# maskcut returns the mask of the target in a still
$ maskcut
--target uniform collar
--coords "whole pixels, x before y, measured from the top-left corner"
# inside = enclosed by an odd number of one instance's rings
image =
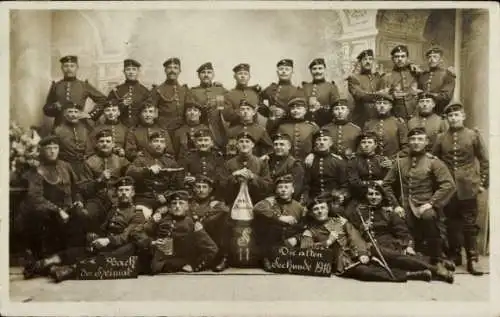
[[[370,69],[363,69],[363,67],[360,71],[360,74],[369,75],[373,74],[372,73],[372,70]]]
[[[123,209],[128,208],[133,206],[133,203],[131,202],[127,202],[129,203],[118,203],[118,207],[121,209]]]
[[[131,80],[127,79],[126,78],[125,83],[130,85],[134,85],[138,83],[138,80]]]
[[[238,84],[237,84],[235,88],[239,90],[244,90],[248,88],[248,85]]]
[[[243,154],[238,153],[237,156],[237,160],[240,162],[248,162],[252,160],[253,156],[252,154],[245,155]]]
[[[324,78],[320,79],[316,79],[318,80],[315,79],[311,82],[314,84],[318,84],[325,83],[326,81],[326,79]]]
[[[175,86],[175,85],[179,85],[178,82],[178,80],[176,80],[166,79],[165,82],[165,84]]]
[[[331,154],[331,152],[329,151],[314,151],[314,154],[319,157],[325,157]]]
[[[279,80],[278,83],[280,85],[291,85],[291,80]]]
[[[401,72],[399,71],[403,71],[411,69],[410,68],[409,64],[407,64],[401,67],[399,67],[395,65],[393,66],[393,70]]]
[[[334,120],[334,124],[339,125],[346,125],[349,121],[346,119],[342,120]]]
[[[107,125],[117,125],[121,122],[119,120],[109,121],[111,120],[105,120],[104,124],[105,123]]]
[[[419,113],[418,116],[422,118],[428,118],[434,114],[434,112],[430,112],[430,113],[423,114]]]
[[[290,197],[290,199],[286,200],[281,198],[277,196],[275,198],[278,203],[281,204],[289,204],[292,200],[294,198]]]
[[[75,77],[66,77],[66,76],[62,79],[65,81],[73,81],[77,80],[75,75]]]
[[[210,83],[208,84],[200,82],[200,87],[203,88],[208,88],[213,87],[213,83]]]
[[[377,118],[383,120],[384,120],[392,116],[392,115],[390,112],[386,114],[377,114]]]
[[[461,127],[456,128],[454,127],[449,127],[449,131],[452,132],[458,132],[464,130],[465,127],[463,126]]]

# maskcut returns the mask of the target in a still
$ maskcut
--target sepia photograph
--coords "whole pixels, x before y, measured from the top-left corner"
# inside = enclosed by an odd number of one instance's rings
[[[493,235],[490,214],[495,196],[491,192],[495,129],[493,77],[499,68],[491,62],[498,47],[492,24],[498,20],[498,5],[450,4],[439,7],[430,2],[415,5],[356,2],[251,1],[111,2],[21,2],[2,6],[2,56],[5,60],[5,114],[2,118],[6,136],[2,153],[4,172],[2,243],[2,315],[58,314],[57,305],[65,306],[64,314],[91,315],[104,311],[113,315],[148,314],[139,308],[152,301],[162,307],[186,304],[191,314],[204,312],[196,304],[229,308],[232,303],[278,306],[278,302],[290,302],[289,313],[320,314],[319,306],[292,310],[293,304],[324,301],[331,306],[398,303],[408,315],[411,303],[443,305],[474,305],[476,314],[485,315],[492,300]],[[361,315],[375,315],[368,307],[358,307]],[[248,309],[225,315],[249,314]],[[86,305],[71,311],[70,304]],[[455,316],[466,313],[455,306]]]

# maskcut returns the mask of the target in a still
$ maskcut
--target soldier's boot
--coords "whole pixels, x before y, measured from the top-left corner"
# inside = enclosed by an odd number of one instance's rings
[[[451,284],[454,282],[454,278],[453,273],[445,268],[444,264],[440,261],[435,264],[436,266],[436,278],[437,280],[441,280]]]
[[[59,283],[63,281],[71,279],[75,277],[76,277],[76,266],[74,265],[64,265],[62,266],[56,266],[50,270],[50,274],[53,279],[55,283]]]
[[[36,260],[33,254],[30,250],[27,250],[24,256],[24,264],[23,275],[25,279],[29,279],[33,278],[37,276],[43,276],[48,274],[50,269],[54,264],[54,257],[48,258],[46,259]]]
[[[418,280],[430,282],[432,279],[432,272],[429,270],[428,269],[424,270],[411,272],[406,272],[406,276],[408,280]]]
[[[212,271],[215,272],[221,272],[229,268],[228,259],[229,258],[225,255],[224,254],[221,258],[221,260],[213,267]]]
[[[478,262],[478,256],[476,251],[470,250],[468,250],[466,251],[467,255],[467,270],[471,275],[476,276],[482,276],[484,273],[481,271],[477,270],[477,269],[474,264]]]
[[[267,257],[262,260],[263,268],[266,271],[270,272],[272,269],[271,261],[270,261]]]
[[[453,272],[456,270],[456,267],[454,262],[449,260],[444,259],[443,261],[442,259],[442,262],[445,268],[450,271]]]

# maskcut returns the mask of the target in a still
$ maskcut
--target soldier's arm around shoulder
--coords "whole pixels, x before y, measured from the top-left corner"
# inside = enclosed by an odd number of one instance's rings
[[[443,208],[449,201],[452,197],[456,190],[455,183],[451,174],[448,168],[442,160],[431,154],[428,153],[426,154],[431,161],[431,166],[433,177],[436,183],[436,190],[431,198],[430,204],[439,209]]]
[[[489,159],[486,145],[479,131],[476,127],[474,130],[475,134],[474,147],[474,151],[475,155],[479,162],[481,182],[481,186],[485,188],[489,188]]]
[[[55,117],[59,115],[61,111],[60,107],[56,104],[57,100],[56,89],[56,84],[53,80],[49,89],[43,109],[44,114],[49,117]]]

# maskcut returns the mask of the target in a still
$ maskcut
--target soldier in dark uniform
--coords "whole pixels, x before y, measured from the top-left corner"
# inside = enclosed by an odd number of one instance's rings
[[[54,128],[54,134],[59,137],[59,143],[60,149],[59,158],[69,163],[70,163],[77,177],[81,177],[83,173],[83,165],[84,161],[93,151],[93,146],[91,138],[92,128],[84,119],[81,119],[81,110],[79,110],[79,106],[69,101],[64,103],[62,109],[64,118],[61,124]]]
[[[232,205],[239,191],[241,182],[245,181],[248,183],[249,193],[252,201],[258,201],[267,197],[271,189],[272,182],[267,163],[254,155],[253,150],[256,142],[253,135],[247,132],[241,132],[237,137],[237,144],[238,154],[226,162],[225,169],[227,172],[221,184],[224,189],[226,203]]]
[[[408,62],[409,54],[407,46],[403,45],[398,45],[391,50],[391,55],[394,66],[391,72],[386,74],[383,78],[383,82],[382,87],[390,92],[394,100],[393,113],[396,117],[401,118],[407,121],[414,113],[416,105],[416,96],[418,92],[418,76],[413,65]]]
[[[157,119],[158,117],[158,110],[152,103],[145,102],[142,107],[140,113],[139,122],[137,126],[129,129],[126,137],[125,152],[127,159],[132,162],[139,156],[143,155],[147,151],[150,141],[150,135],[157,132],[166,132],[166,130],[160,126]],[[175,152],[171,138],[169,134],[165,134],[166,152],[173,156]]]
[[[438,266],[438,270],[443,270],[442,257],[444,241],[442,236],[443,220],[442,210],[455,192],[455,185],[452,177],[446,165],[438,158],[425,150],[429,141],[425,131],[421,128],[415,128],[408,133],[409,143],[409,156],[401,158],[394,164],[384,180],[384,188],[387,192],[392,205],[396,206],[394,211],[405,217],[416,243],[416,251],[422,251],[429,255],[431,264]],[[401,200],[396,199],[395,189],[402,189]],[[427,245],[427,250],[423,249],[425,241]]]
[[[254,153],[259,156],[266,154],[272,151],[272,142],[265,127],[257,123],[255,118],[257,105],[251,103],[247,100],[242,100],[238,110],[240,119],[239,124],[234,125],[228,129],[227,134],[228,137],[227,152],[231,152],[234,146],[236,137],[239,133],[246,132],[252,134],[255,144]]]
[[[236,83],[236,87],[229,91],[225,96],[223,115],[223,119],[227,122],[229,126],[238,124],[240,119],[239,112],[239,108],[243,99],[248,103],[256,106],[256,107],[260,105],[260,96],[261,88],[259,85],[247,86],[250,79],[250,65],[245,63],[240,63],[233,68],[234,76]],[[265,117],[257,113],[256,116],[256,122],[265,128],[267,121]]]
[[[453,96],[455,87],[456,76],[450,68],[446,69],[442,68],[442,61],[443,49],[437,46],[432,46],[425,54],[428,61],[429,69],[419,74],[418,79],[418,88],[431,95],[434,99],[436,104],[436,108],[435,110],[438,115],[441,115],[445,106],[449,104]]]
[[[54,117],[54,128],[63,122],[63,116],[62,112],[63,104],[69,101],[77,105],[79,110],[83,111],[88,97],[95,103],[95,107],[85,116],[89,116],[92,120],[97,121],[102,112],[101,107],[106,102],[106,96],[93,87],[87,80],[83,81],[77,79],[78,61],[77,56],[65,56],[60,59],[62,72],[65,78],[57,82],[53,81],[47,96],[43,111],[46,116]]]
[[[132,177],[137,183],[137,187],[136,204],[141,206],[147,219],[151,214],[152,210],[156,209],[165,203],[166,196],[169,192],[182,189],[184,188],[184,174],[183,170],[175,160],[173,156],[166,152],[166,140],[169,134],[165,132],[155,132],[149,136],[149,145],[148,150],[143,155],[136,158],[130,165],[126,173],[127,175]],[[146,212],[142,207],[146,207]]]
[[[115,100],[109,100],[103,107],[104,122],[96,125],[93,129],[91,136],[91,140],[95,140],[95,136],[104,130],[110,130],[112,135],[114,146],[113,152],[120,156],[125,157],[125,146],[126,136],[129,129],[119,120],[120,114],[120,110],[118,105]]]
[[[139,82],[138,78],[141,65],[138,61],[131,59],[125,59],[123,63],[124,67],[125,82],[113,88],[108,95],[108,100],[113,100],[120,108],[119,121],[128,128],[133,127],[137,125],[140,111],[142,107],[142,103],[146,101],[150,95],[149,90]]]
[[[197,70],[198,76],[200,80],[200,85],[192,88],[190,92],[194,102],[201,105],[205,110],[209,125],[213,135],[215,145],[220,148],[224,147],[225,128],[222,119],[222,112],[224,109],[224,96],[229,91],[220,83],[213,81],[214,77],[214,69],[211,62],[208,62],[201,65]]]
[[[137,211],[133,203],[134,193],[134,181],[129,177],[123,177],[117,181],[115,185],[117,193],[118,202],[116,206],[109,212],[107,217],[97,232],[91,232],[87,234],[87,246],[79,246],[66,249],[51,256],[35,262],[29,262],[25,268],[25,272],[29,272],[29,277],[48,271],[50,275],[57,283],[75,277],[76,269],[76,263],[99,255],[108,256],[131,256],[135,254],[135,248],[130,239],[130,235],[134,228],[142,224],[145,220],[141,212]]]
[[[287,244],[291,246],[287,240],[300,233],[304,230],[301,220],[306,214],[307,209],[297,201],[293,199],[294,191],[294,177],[289,174],[277,178],[275,181],[275,194],[255,204],[253,211],[255,216],[254,223],[258,246],[262,256],[264,269],[269,271],[271,266],[269,255],[273,248]]]
[[[181,62],[177,57],[167,59],[163,64],[166,79],[160,86],[153,86],[151,93],[152,104],[158,108],[158,121],[160,126],[171,133],[181,126],[183,121],[184,109],[185,101],[190,99],[189,87],[185,84],[181,85],[178,81],[178,77],[181,72]]]
[[[372,131],[376,132],[379,139],[379,144],[382,155],[392,159],[399,152],[406,153],[407,149],[407,128],[405,122],[402,118],[396,117],[391,113],[393,106],[394,99],[390,95],[383,93],[377,93],[375,104],[377,111],[377,118],[367,121],[363,129],[366,131]]]
[[[356,152],[356,143],[358,138],[361,133],[361,128],[348,120],[349,113],[350,111],[346,99],[340,99],[332,106],[333,117],[333,121],[322,128],[329,131],[333,141],[332,152],[346,159]]]
[[[361,127],[365,124],[365,122],[376,117],[375,100],[375,93],[383,89],[382,84],[382,78],[384,75],[377,72],[373,73],[372,71],[374,59],[374,53],[372,49],[368,49],[361,52],[357,57],[358,62],[361,66],[361,70],[359,74],[353,74],[347,78],[348,85],[348,89],[354,100],[355,106],[352,112],[352,121],[357,125]]]
[[[277,133],[290,135],[292,143],[291,153],[297,160],[304,160],[307,155],[311,152],[313,147],[312,140],[312,135],[318,131],[319,127],[314,122],[306,121],[305,118],[307,111],[306,99],[298,97],[290,100],[288,107],[289,107],[289,115],[287,119],[282,122],[277,130]]]
[[[434,110],[436,105],[435,100],[433,96],[427,93],[419,93],[418,98],[417,111],[415,115],[408,122],[408,130],[418,127],[423,127],[429,137],[429,150],[431,150],[435,142],[437,135],[447,130],[448,126],[447,122],[440,116],[435,113]]]
[[[331,152],[332,138],[327,130],[321,129],[313,136],[314,152],[314,158],[310,166],[306,165],[306,173],[304,183],[305,188],[304,189],[305,201],[309,202],[320,194],[326,193],[330,193],[335,190],[345,198],[348,194],[347,189],[347,181],[345,169],[346,165],[343,159],[339,156]]]
[[[140,250],[145,250],[150,256],[151,270],[151,274],[202,271],[210,266],[218,251],[217,246],[205,230],[199,221],[194,221],[189,215],[189,193],[185,191],[175,191],[167,197],[167,206],[160,207],[153,216],[142,225],[135,228],[134,232],[132,233],[133,239]]]
[[[40,150],[40,166],[27,172],[28,185],[26,198],[20,205],[20,214],[18,220],[22,229],[21,232],[26,235],[27,246],[33,256],[37,259],[57,251],[69,245],[74,245],[80,243],[79,234],[81,234],[80,223],[82,219],[82,198],[78,189],[77,178],[70,164],[59,159],[59,139],[52,135],[44,138],[39,142]]]
[[[208,234],[218,246],[219,253],[212,269],[215,272],[221,272],[228,268],[229,241],[230,237],[230,208],[222,201],[216,200],[213,195],[216,184],[213,179],[203,175],[197,175],[193,187],[193,198],[190,204],[190,214],[195,221],[200,221]]]
[[[86,201],[86,208],[88,212],[88,231],[96,231],[99,226],[104,220],[107,213],[112,207],[114,198],[113,183],[123,176],[130,162],[125,158],[113,153],[114,146],[114,139],[112,131],[108,129],[103,129],[95,137],[95,153],[86,159],[84,165],[84,172],[82,179],[79,183],[80,191]]]
[[[309,111],[305,118],[309,121],[315,122],[320,127],[331,122],[332,120],[332,115],[331,106],[337,102],[340,98],[338,87],[334,82],[326,82],[325,77],[326,64],[324,58],[315,58],[309,65],[309,69],[313,79],[311,83],[303,82],[302,87],[303,91],[308,102]]]
[[[274,182],[279,178],[285,175],[292,175],[293,177],[294,189],[293,198],[299,202],[301,199],[303,189],[305,172],[303,164],[300,161],[290,154],[291,144],[291,139],[289,135],[278,133],[272,136],[274,151],[266,157],[271,177]]]
[[[461,265],[462,259],[461,253],[462,241],[466,251],[467,259],[467,270],[474,275],[483,275],[474,266],[474,262],[478,262],[477,241],[478,228],[477,221],[478,210],[477,201],[478,194],[488,188],[489,178],[489,161],[486,146],[478,130],[464,127],[465,113],[462,104],[454,102],[445,108],[444,112],[450,127],[449,130],[439,135],[433,150],[433,153],[444,161],[456,182],[457,190],[450,202],[444,209],[447,220],[449,247],[449,255],[457,265]],[[479,163],[479,170],[476,164],[476,159]]]
[[[172,139],[177,159],[181,159],[190,153],[189,152],[194,150],[195,148],[194,134],[199,130],[208,128],[207,124],[205,109],[199,104],[189,101],[185,105],[184,124],[173,132],[173,139]]]

